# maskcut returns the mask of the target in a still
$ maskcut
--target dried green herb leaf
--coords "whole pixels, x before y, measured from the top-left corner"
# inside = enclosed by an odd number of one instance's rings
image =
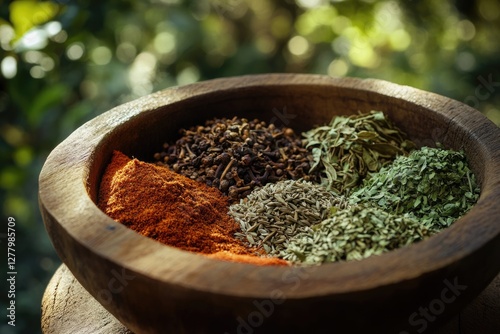
[[[373,143],[366,146],[375,151],[381,154],[382,157],[389,158],[397,156],[395,155],[400,155],[404,154],[404,151],[396,146],[388,143]]]
[[[394,159],[398,155],[406,154],[416,146],[407,139],[405,134],[393,125],[382,112],[373,111],[369,113],[349,116],[342,116],[334,117],[328,126],[317,127],[303,134],[306,143],[306,147],[311,153],[312,159],[310,172],[319,173],[322,185],[337,193],[345,193],[349,189],[356,186],[371,172],[377,171],[383,166]]]
[[[376,132],[372,131],[365,131],[363,130],[356,134],[359,139],[366,140],[372,140],[378,137],[378,135]]]
[[[378,164],[377,157],[374,157],[372,151],[368,150],[369,149],[364,149],[363,152],[363,160],[366,164],[367,167],[370,172],[374,172],[377,171],[378,168]]]

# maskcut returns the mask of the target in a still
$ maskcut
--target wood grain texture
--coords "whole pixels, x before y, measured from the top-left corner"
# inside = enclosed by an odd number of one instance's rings
[[[125,327],[114,317],[101,306],[77,281],[65,265],[61,265],[57,270],[46,288],[42,301],[41,329],[44,334],[133,334]]]
[[[321,333],[329,331],[333,320],[339,332],[416,331],[417,327],[409,324],[409,317],[422,306],[429,305],[452,283],[467,287],[450,303],[446,303],[438,321],[429,323],[433,327],[455,314],[482,291],[500,270],[500,205],[500,129],[475,110],[464,104],[438,95],[378,80],[334,79],[322,76],[281,74],[249,76],[208,81],[162,91],[120,106],[90,121],[77,130],[55,149],[47,159],[40,176],[39,201],[46,228],[58,254],[80,283],[111,313],[135,332],[156,333],[168,330],[177,333],[236,332],[242,321],[251,322],[262,332],[288,331]],[[202,123],[215,116],[258,118],[289,126],[299,132],[327,122],[335,115],[370,111],[383,110],[420,145],[429,145],[439,141],[451,148],[464,150],[481,184],[481,197],[473,209],[449,228],[424,242],[361,261],[333,263],[311,268],[277,268],[219,261],[169,247],[137,234],[108,217],[94,205],[100,178],[113,150],[143,159],[149,159],[162,142],[175,137],[179,128]],[[260,322],[261,305],[268,305],[272,316]]]
[[[78,333],[111,334],[134,334],[103,308],[76,280],[67,267],[63,263],[55,273],[46,289],[42,301],[42,316],[41,321],[43,334],[69,334]],[[500,275],[498,275],[492,283],[468,306],[446,323],[432,331],[426,332],[430,334],[500,334]]]

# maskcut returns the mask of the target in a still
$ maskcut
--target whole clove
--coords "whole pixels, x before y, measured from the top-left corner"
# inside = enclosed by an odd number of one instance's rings
[[[230,119],[218,118],[206,121],[205,126],[197,126],[180,130],[181,137],[174,143],[164,143],[162,151],[154,154],[154,158],[159,165],[166,166],[178,173],[217,188],[230,197],[230,202],[235,202],[244,197],[256,187],[265,185],[271,182],[302,179],[314,182],[318,180],[318,175],[309,172],[311,166],[312,156],[304,147],[300,138],[291,128],[285,127],[281,128],[256,119],[250,121],[244,118],[235,117]]]

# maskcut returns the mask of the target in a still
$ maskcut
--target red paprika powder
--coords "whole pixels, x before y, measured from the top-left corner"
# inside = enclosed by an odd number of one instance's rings
[[[188,251],[200,253],[223,260],[236,261],[264,265],[285,265],[289,263],[277,258],[261,257],[263,251],[248,247],[232,235],[241,228],[228,214],[228,199],[218,189],[212,188],[171,171],[167,168],[129,158],[121,152],[114,151],[111,163],[107,167],[100,185],[98,206],[110,217],[141,234],[168,245]]]

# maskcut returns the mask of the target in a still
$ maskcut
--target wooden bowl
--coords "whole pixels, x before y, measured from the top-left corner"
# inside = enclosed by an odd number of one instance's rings
[[[44,165],[39,182],[39,202],[46,228],[58,254],[81,284],[109,311],[135,333],[344,333],[407,333],[420,332],[449,318],[481,292],[500,270],[500,129],[475,110],[464,104],[435,94],[378,80],[345,78],[339,79],[313,75],[272,74],[213,80],[165,90],[117,107],[86,123],[55,148]],[[140,235],[116,222],[99,210],[95,203],[101,177],[114,149],[129,155],[148,161],[166,139],[175,139],[179,128],[202,123],[215,116],[245,116],[292,127],[298,132],[330,121],[332,116],[371,111],[382,110],[419,145],[432,145],[436,140],[453,149],[464,149],[481,186],[481,196],[474,208],[450,227],[425,241],[381,255],[358,261],[333,263],[312,267],[267,267],[217,260],[164,245]]]

